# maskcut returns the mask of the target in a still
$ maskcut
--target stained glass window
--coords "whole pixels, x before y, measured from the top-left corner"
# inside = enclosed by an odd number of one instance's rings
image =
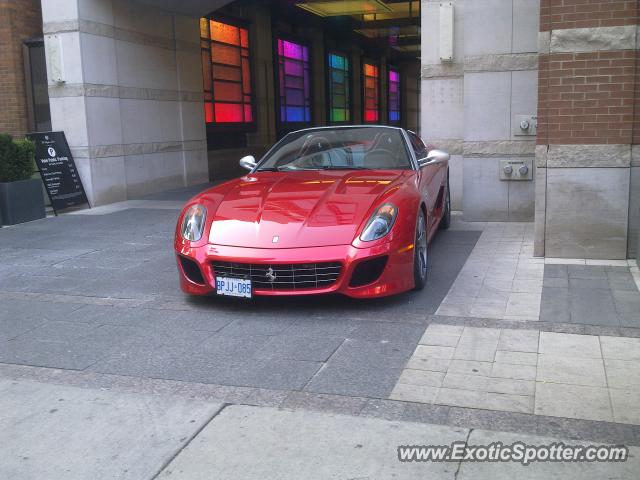
[[[204,96],[205,104],[205,119],[208,124],[247,124],[253,122],[251,77],[249,55],[249,37],[247,29],[213,20],[202,18],[200,22]]]
[[[401,119],[400,104],[400,75],[398,71],[391,69],[388,72],[388,117],[389,123],[399,123]]]
[[[311,115],[310,75],[309,64],[309,51],[307,46],[278,38],[277,44],[280,111],[280,122],[311,122]]]
[[[364,121],[370,123],[375,123],[379,121],[379,68],[375,65],[367,63],[363,64],[364,96]]]
[[[349,71],[350,73],[349,59],[342,55],[331,53],[329,55],[329,78],[330,100],[330,118],[331,122],[346,122],[350,121],[350,108]]]

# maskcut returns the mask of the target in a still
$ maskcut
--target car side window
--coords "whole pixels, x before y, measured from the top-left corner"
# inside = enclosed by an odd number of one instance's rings
[[[414,151],[417,159],[421,159],[426,157],[428,153],[427,148],[424,143],[417,135],[412,132],[408,132],[411,144]]]

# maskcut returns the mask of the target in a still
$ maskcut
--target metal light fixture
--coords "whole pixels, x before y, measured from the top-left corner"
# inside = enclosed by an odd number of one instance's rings
[[[389,12],[394,11],[388,5],[381,0],[316,0],[297,4],[296,6],[322,17],[371,14]]]

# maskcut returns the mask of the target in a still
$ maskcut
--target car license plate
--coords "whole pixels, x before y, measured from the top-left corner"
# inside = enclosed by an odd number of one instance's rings
[[[252,291],[251,280],[225,277],[216,277],[216,293],[220,295],[251,298],[252,296]]]

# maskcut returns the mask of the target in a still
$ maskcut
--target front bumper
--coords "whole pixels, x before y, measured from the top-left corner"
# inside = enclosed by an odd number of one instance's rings
[[[326,287],[290,290],[278,289],[278,290],[253,288],[253,296],[307,295],[331,293],[338,293],[357,298],[377,297],[391,295],[410,290],[414,287],[413,274],[413,247],[405,243],[397,242],[390,242],[370,248],[359,248],[349,245],[287,249],[261,249],[213,245],[193,247],[187,242],[176,240],[175,247],[182,291],[195,295],[206,295],[215,293],[215,272],[212,265],[214,261],[250,264],[282,264],[340,262],[343,267],[335,283]],[[387,262],[381,275],[372,283],[354,288],[349,285],[355,268],[360,262],[387,255]],[[195,261],[202,275],[202,283],[194,282],[186,275],[179,256]]]

